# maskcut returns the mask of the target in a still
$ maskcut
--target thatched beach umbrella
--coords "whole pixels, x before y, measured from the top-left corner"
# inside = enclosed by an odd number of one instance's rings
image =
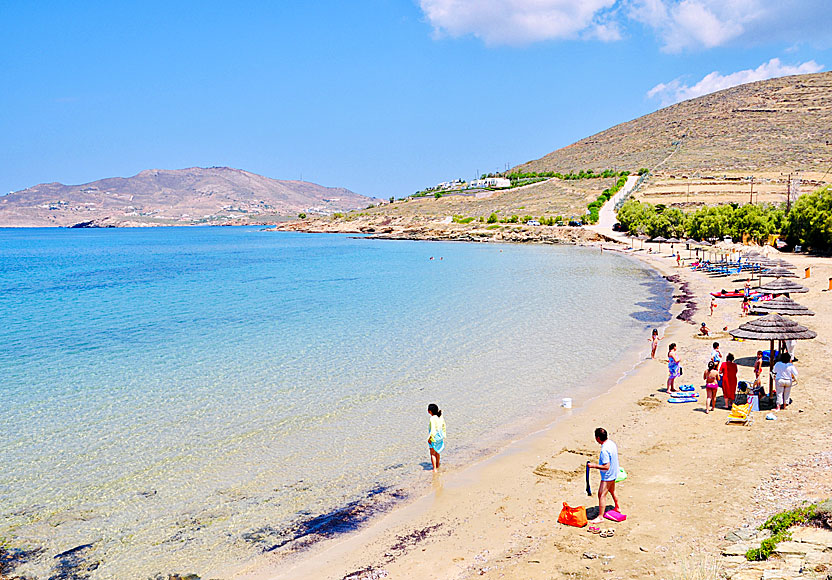
[[[780,295],[768,301],[762,301],[754,302],[752,308],[752,313],[757,314],[761,314],[776,313],[785,316],[803,315],[812,317],[815,313],[811,311],[805,306],[796,302],[790,298],[784,295]]]
[[[759,287],[758,291],[765,293],[777,295],[795,293],[805,293],[809,291],[809,289],[788,279],[778,278]]]
[[[788,269],[797,269],[797,266],[794,265],[787,261],[783,259],[772,259],[770,261],[778,266],[778,267]]]
[[[688,247],[689,253],[689,258],[693,257],[692,256],[692,250],[693,252],[692,246],[697,244],[699,242],[691,238],[689,238],[683,241],[686,243]]]
[[[796,278],[797,274],[788,269],[778,266],[774,267],[765,269],[761,272],[760,276],[773,277],[777,278],[786,277]]]
[[[660,236],[653,238],[651,241],[659,244],[659,253],[661,253],[661,243],[666,242],[667,242],[667,239],[661,236]]]
[[[643,249],[644,240],[645,241],[650,239],[649,236],[642,234],[637,237],[637,239],[641,241],[641,248]]]
[[[771,370],[774,365],[774,341],[799,340],[814,339],[818,334],[793,321],[775,313],[771,313],[741,325],[738,329],[729,331],[730,335],[736,338],[751,340],[770,340],[769,361]],[[769,393],[773,385],[773,378],[770,373]]]

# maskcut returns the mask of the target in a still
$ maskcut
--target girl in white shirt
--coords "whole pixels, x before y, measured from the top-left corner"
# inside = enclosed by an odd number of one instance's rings
[[[440,455],[444,449],[444,443],[446,431],[445,422],[441,417],[442,413],[436,404],[432,403],[428,405],[428,413],[430,417],[429,424],[429,434],[428,441],[432,467],[435,471],[439,468],[440,462]]]

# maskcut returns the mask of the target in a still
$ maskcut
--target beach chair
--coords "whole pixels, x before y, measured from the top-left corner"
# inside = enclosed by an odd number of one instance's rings
[[[752,421],[752,415],[751,404],[747,403],[743,405],[736,404],[733,404],[729,415],[726,424],[735,424],[750,425]]]

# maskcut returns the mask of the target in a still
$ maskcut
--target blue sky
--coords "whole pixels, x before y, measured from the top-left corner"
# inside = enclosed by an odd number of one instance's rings
[[[144,169],[228,165],[279,179],[303,179],[379,197],[401,196],[443,180],[499,170],[535,158],[611,126],[651,112],[667,104],[738,83],[786,74],[827,70],[832,64],[832,39],[823,37],[832,27],[832,14],[824,0],[766,2],[757,0],[419,0],[224,2],[32,2],[0,0],[0,19],[4,40],[0,53],[0,192],[11,192],[42,182],[82,183],[106,177],[132,175]]]

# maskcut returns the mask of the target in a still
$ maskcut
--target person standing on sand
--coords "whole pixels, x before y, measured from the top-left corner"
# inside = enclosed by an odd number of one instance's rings
[[[782,352],[780,359],[774,366],[776,395],[776,410],[783,410],[789,405],[791,389],[798,378],[798,374],[797,370],[791,361],[791,357],[788,352]]]
[[[669,345],[668,358],[668,370],[669,376],[667,382],[667,393],[676,392],[674,384],[676,378],[680,376],[682,371],[680,361],[677,357],[676,348],[676,343],[672,343]]]
[[[713,316],[714,309],[717,307],[716,299],[713,297],[712,296],[710,303],[710,316]]]
[[[755,362],[754,367],[755,380],[753,384],[753,388],[761,387],[761,376],[763,365],[762,357],[763,353],[761,350],[758,350]]]
[[[598,488],[599,510],[598,518],[593,519],[590,523],[601,523],[605,512],[605,497],[608,492],[611,495],[614,502],[614,509],[620,513],[618,498],[615,491],[616,480],[620,471],[619,464],[617,447],[615,443],[608,439],[608,434],[604,428],[598,427],[594,433],[596,442],[601,445],[600,455],[598,464],[587,463],[589,469],[599,469],[601,472],[601,481]]]
[[[719,373],[721,380],[721,384],[726,408],[731,409],[736,395],[737,381],[737,373],[738,367],[734,360],[734,355],[729,352],[725,362],[721,363],[719,369]]]
[[[718,386],[719,374],[716,369],[716,365],[713,361],[709,361],[707,370],[705,372],[703,378],[705,381],[706,396],[705,409],[706,414],[715,409],[715,403]]]
[[[651,338],[647,340],[651,343],[651,359],[655,359],[655,355],[659,342],[661,339],[658,334],[658,330],[653,328]]]
[[[711,356],[711,361],[714,362],[717,367],[721,363],[722,359],[722,355],[719,349],[719,343],[714,341]]]
[[[743,298],[743,301],[741,307],[741,317],[745,317],[748,315],[749,311],[749,306],[750,306],[748,298]]]
[[[440,455],[444,449],[444,443],[446,432],[445,420],[441,418],[442,413],[436,404],[432,403],[428,405],[428,413],[430,417],[429,424],[429,433],[428,442],[431,461],[433,470],[437,470],[440,465]]]

